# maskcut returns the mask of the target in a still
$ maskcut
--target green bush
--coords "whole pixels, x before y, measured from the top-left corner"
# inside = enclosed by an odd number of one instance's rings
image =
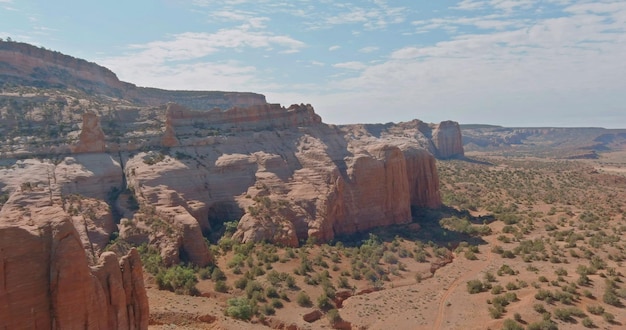
[[[302,291],[300,291],[297,296],[296,299],[297,304],[302,307],[309,307],[313,305],[309,296],[306,292]]]
[[[334,307],[330,299],[326,293],[322,293],[317,299],[317,307],[321,309],[322,310],[328,310]]]
[[[595,315],[601,315],[603,314],[605,310],[602,306],[598,305],[591,305],[587,306],[587,311],[592,314]]]
[[[230,288],[229,287],[226,283],[226,282],[222,280],[219,280],[215,282],[214,287],[215,291],[218,292],[224,293],[228,292]]]
[[[250,320],[253,315],[253,305],[249,299],[242,297],[240,298],[232,298],[228,300],[228,306],[225,312],[228,316],[243,320]]]
[[[177,265],[176,265],[158,273],[156,277],[156,281],[159,288],[175,292],[175,293],[180,294],[195,295],[199,293],[195,286],[198,281],[193,268]]]
[[[474,294],[479,293],[485,291],[485,288],[482,281],[475,279],[476,280],[471,280],[467,282],[467,289],[470,294]]]
[[[513,320],[509,319],[506,319],[503,324],[502,330],[524,330],[524,327],[519,324]]]
[[[536,322],[532,323],[528,325],[527,330],[558,330],[558,326],[552,321],[550,320],[542,320],[544,321]]]

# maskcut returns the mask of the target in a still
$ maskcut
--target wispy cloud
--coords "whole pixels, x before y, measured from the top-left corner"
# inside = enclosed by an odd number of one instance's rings
[[[339,50],[342,47],[338,45],[335,45],[331,46],[327,49],[332,52],[333,51]]]
[[[359,48],[359,52],[364,53],[370,53],[378,51],[380,48],[376,46],[367,46],[369,47],[364,47],[360,49]]]
[[[470,123],[476,118],[491,118],[499,111],[507,111],[511,120],[526,124],[533,120],[537,123],[548,113],[565,108],[571,109],[566,120],[570,122],[594,105],[592,100],[609,100],[603,107],[615,112],[616,98],[626,102],[626,95],[619,90],[626,90],[626,64],[621,58],[626,52],[626,3],[622,1],[601,3],[585,3],[565,6],[559,16],[540,19],[516,19],[508,21],[485,16],[436,19],[415,23],[418,27],[436,23],[438,28],[469,24],[478,27],[488,22],[495,23],[484,33],[455,33],[450,39],[424,46],[406,46],[393,51],[384,63],[366,66],[355,63],[340,63],[334,67],[362,69],[358,76],[336,81],[331,87],[340,92],[328,96],[322,103],[326,106],[341,99],[340,94],[350,95],[359,92],[364,103],[392,109],[412,106],[423,110],[425,120],[434,113],[441,114],[441,109],[457,112],[456,119]],[[488,6],[510,10],[524,10],[532,5],[532,1],[516,1],[512,4],[501,1],[462,1],[458,7],[471,10]],[[384,120],[383,115],[373,112],[368,114],[373,121]]]
[[[351,61],[349,62],[345,62],[333,64],[333,67],[342,69],[355,70],[362,70],[368,67],[367,66],[367,65],[357,61]]]

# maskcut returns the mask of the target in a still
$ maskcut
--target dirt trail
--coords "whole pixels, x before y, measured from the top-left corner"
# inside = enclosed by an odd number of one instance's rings
[[[447,288],[440,300],[438,305],[438,309],[437,316],[434,323],[433,329],[442,329],[442,323],[444,319],[446,308],[446,303],[449,297],[457,288],[461,282],[469,278],[474,276],[478,273],[485,269],[487,267],[472,267],[469,271],[464,273],[460,276],[455,279]],[[487,266],[491,263],[493,255],[491,251],[486,251],[486,258],[484,262]]]

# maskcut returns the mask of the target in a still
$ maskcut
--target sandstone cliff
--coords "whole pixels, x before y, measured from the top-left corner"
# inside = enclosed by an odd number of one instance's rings
[[[411,134],[393,125],[377,127],[370,125],[335,126],[323,124],[310,105],[293,105],[287,109],[273,104],[244,109],[236,108],[225,111],[195,112],[171,103],[167,110],[167,126],[162,142],[175,137],[178,143],[170,144],[167,153],[154,151],[131,156],[126,162],[125,171],[128,183],[136,193],[140,204],[154,206],[152,213],[158,214],[169,223],[196,223],[203,234],[208,235],[219,227],[223,221],[239,220],[239,226],[234,238],[244,241],[272,241],[293,247],[312,236],[324,242],[338,235],[364,231],[373,227],[411,222],[411,205],[436,208],[441,205],[434,157],[426,150],[433,142],[416,128]],[[121,237],[137,237],[138,227],[122,226]],[[175,248],[161,254],[168,260],[176,260],[181,257]],[[185,248],[187,258],[207,259],[188,253],[191,249]],[[159,242],[168,241],[167,235],[161,235]]]
[[[463,156],[464,154],[463,144],[460,126],[457,122],[449,121],[445,121],[435,126],[435,127],[432,133],[432,137],[433,143],[436,149],[436,155],[441,158],[447,158]]]
[[[148,306],[139,256],[134,249],[119,260],[113,253],[104,253],[97,264],[91,267],[79,235],[68,214],[59,206],[49,203],[48,190],[35,186],[23,191],[15,191],[0,212],[0,319],[5,328],[104,329],[148,329]]]

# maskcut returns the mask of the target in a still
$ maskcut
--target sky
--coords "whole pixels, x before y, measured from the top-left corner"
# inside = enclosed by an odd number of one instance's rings
[[[111,69],[122,80],[142,86],[182,90],[250,91],[266,95],[268,102],[284,104],[311,103],[326,123],[384,123],[418,119],[428,122],[454,120],[464,124],[476,123],[520,127],[536,126],[626,128],[626,1],[548,0],[357,0],[353,1],[265,0],[134,0],[130,1],[62,0],[0,0],[0,37],[33,44],[97,63]]]

